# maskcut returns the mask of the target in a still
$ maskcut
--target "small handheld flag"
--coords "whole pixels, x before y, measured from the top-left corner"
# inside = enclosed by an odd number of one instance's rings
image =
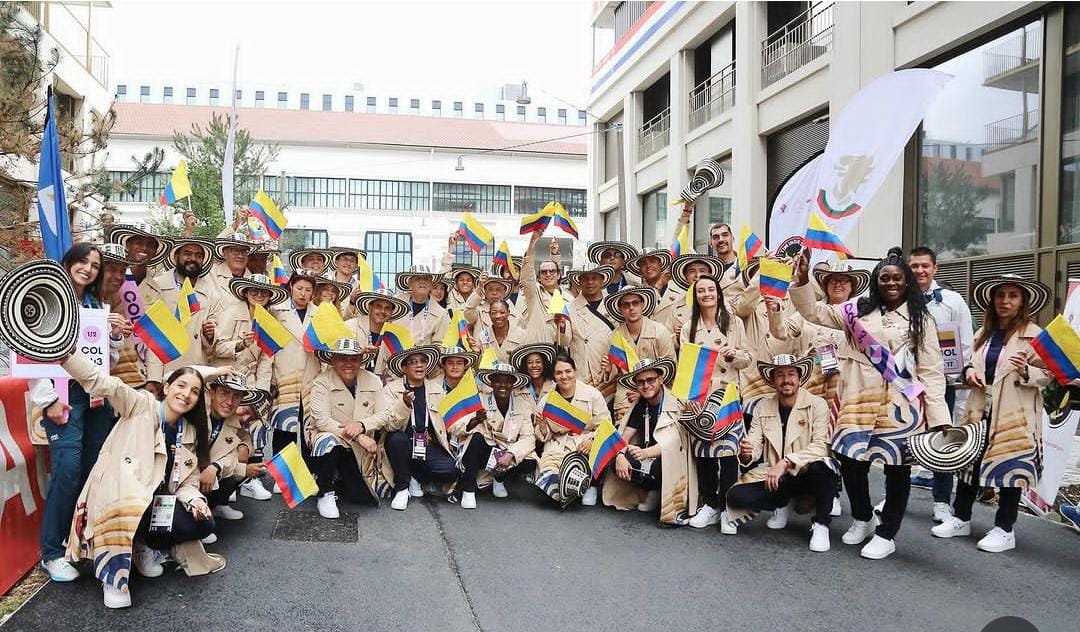
[[[848,249],[816,211],[812,211],[810,216],[809,223],[803,244],[805,248],[819,249],[837,252],[844,258],[853,256],[852,252]]]
[[[681,229],[670,249],[673,258],[689,253],[692,249],[692,245],[690,241],[688,229],[688,224],[683,224]]]
[[[193,314],[201,311],[201,305],[195,292],[194,291],[189,278],[185,277],[184,281],[180,289],[178,294],[176,310],[175,314],[180,323],[185,326],[189,324]]]
[[[610,419],[605,418],[600,423],[594,435],[589,460],[590,468],[595,481],[617,454],[627,447],[627,443],[613,425]]]
[[[744,224],[741,229],[741,233],[738,254],[739,265],[741,270],[746,270],[750,259],[754,258],[762,248],[762,241],[752,231],[748,225]]]
[[[305,463],[296,443],[292,442],[272,457],[267,463],[266,469],[281,490],[283,499],[288,507],[292,509],[309,497],[318,493],[318,486],[310,471]]]
[[[372,292],[377,289],[384,289],[385,285],[364,257],[358,257],[357,284],[361,291],[366,292]]]
[[[720,355],[719,350],[692,343],[683,343],[680,350],[679,360],[671,391],[674,396],[681,399],[703,402],[707,399],[710,390],[713,372]]]
[[[618,328],[614,333],[609,346],[608,355],[608,359],[613,366],[617,367],[624,373],[628,373],[632,367],[636,365],[639,360],[638,356],[630,343]]]
[[[589,412],[573,405],[556,391],[552,391],[548,396],[542,414],[544,418],[565,428],[574,434],[580,434],[585,431],[591,416]]]
[[[561,229],[576,239],[580,238],[576,224],[571,217],[569,213],[560,203],[556,202],[555,205],[554,220],[555,226]]]
[[[154,353],[162,363],[166,364],[182,356],[190,347],[190,339],[186,330],[167,307],[163,301],[157,300],[147,309],[145,314],[134,323],[134,330],[146,347]]]
[[[743,419],[742,410],[740,399],[738,385],[734,382],[729,382],[725,389],[721,405],[716,414],[716,421],[713,427],[713,434],[714,440]]]
[[[560,290],[556,287],[548,307],[548,314],[565,316],[568,320],[570,317],[569,308]]]
[[[385,322],[381,332],[381,344],[385,345],[390,356],[395,355],[414,346],[414,341],[410,331],[407,327],[391,322]]]
[[[161,205],[170,205],[179,200],[190,196],[192,192],[188,176],[188,170],[186,160],[180,160],[177,166],[172,173],[160,200]]]
[[[1059,314],[1030,342],[1036,352],[1046,363],[1047,369],[1051,371],[1060,384],[1064,385],[1073,380],[1080,379],[1080,337],[1064,317]]]
[[[295,339],[291,333],[261,305],[256,305],[253,317],[252,328],[256,344],[267,357],[271,357]]]
[[[506,241],[504,239],[500,244],[492,260],[492,265],[500,265],[508,269],[512,278],[517,279],[519,273],[513,259]]]
[[[520,234],[523,235],[533,232],[538,232],[542,233],[546,230],[553,218],[555,211],[555,206],[553,202],[549,202],[542,210],[534,214],[523,217],[521,223]]]
[[[685,299],[685,303],[687,307],[692,309],[695,301],[696,291],[696,281],[691,283],[686,292]]]
[[[442,342],[442,347],[460,347],[468,351],[472,351],[470,343],[468,341],[468,324],[464,317],[463,310],[455,310]]]
[[[329,351],[340,338],[350,338],[355,335],[344,323],[336,306],[330,302],[322,302],[316,309],[315,313],[304,334],[304,348],[309,352],[320,351]]]
[[[487,347],[483,352],[481,356],[478,368],[483,369],[493,369],[498,360],[497,355],[491,347]]]
[[[793,273],[792,266],[784,262],[768,258],[762,258],[760,263],[759,274],[760,291],[763,296],[770,296],[783,299],[787,294]]]
[[[480,253],[488,243],[492,241],[493,237],[492,232],[485,227],[469,213],[464,213],[458,230],[469,246],[475,253]]]
[[[288,284],[290,278],[280,258],[277,254],[274,254],[271,263],[272,276],[274,284],[283,285]]]
[[[448,430],[461,419],[483,409],[483,407],[476,384],[476,380],[473,372],[470,368],[461,379],[457,386],[448,393],[437,405],[437,409],[443,419],[444,427]]]
[[[279,239],[287,225],[287,219],[270,196],[264,191],[261,187],[248,206],[252,215],[262,223],[271,239]]]

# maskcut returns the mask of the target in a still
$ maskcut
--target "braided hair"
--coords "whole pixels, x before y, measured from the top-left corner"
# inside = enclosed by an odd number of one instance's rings
[[[870,285],[869,296],[859,299],[858,305],[858,315],[862,317],[877,309],[884,310],[886,307],[878,285],[878,279],[883,268],[890,266],[900,268],[905,275],[906,287],[903,299],[909,310],[909,340],[912,345],[915,360],[918,361],[918,350],[923,342],[925,332],[924,327],[924,319],[930,316],[925,300],[920,291],[913,272],[907,261],[901,248],[893,247],[888,250],[886,257],[875,266],[872,273],[873,281]]]

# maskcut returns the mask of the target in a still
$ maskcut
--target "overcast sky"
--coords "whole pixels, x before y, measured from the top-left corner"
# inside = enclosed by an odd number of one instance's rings
[[[292,86],[348,90],[356,82],[364,83],[369,93],[404,97],[438,95],[470,97],[487,95],[500,85],[527,80],[535,99],[545,97],[540,89],[577,105],[584,106],[590,57],[589,1],[414,2],[405,0],[389,2],[240,1],[226,2],[130,2],[113,0],[112,8],[95,12],[94,33],[110,54],[110,83],[151,82],[155,85],[217,82],[229,84],[234,46],[240,44],[240,85]]]

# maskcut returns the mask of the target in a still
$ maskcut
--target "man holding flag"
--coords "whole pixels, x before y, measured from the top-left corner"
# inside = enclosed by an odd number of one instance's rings
[[[393,322],[405,316],[409,310],[408,304],[396,296],[392,290],[384,288],[370,291],[362,291],[354,294],[351,304],[357,316],[346,321],[345,324],[371,355],[368,359],[365,368],[385,380],[386,374],[386,362],[389,356],[388,350],[381,343],[381,333],[386,322]]]

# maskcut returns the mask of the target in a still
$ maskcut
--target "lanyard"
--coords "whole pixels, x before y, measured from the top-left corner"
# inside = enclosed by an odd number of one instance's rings
[[[178,451],[182,444],[183,429],[184,421],[182,417],[177,420],[175,445],[173,451],[173,465],[170,477],[170,491],[174,491],[178,487],[180,480],[180,475]],[[160,420],[163,437],[166,436],[165,404],[161,401],[160,408]]]
[[[425,433],[427,430],[427,424],[428,418],[426,385],[422,385],[419,389],[425,389],[425,398],[423,410],[423,423],[421,426],[420,419],[421,419],[414,393],[414,397],[413,408],[411,417],[411,421],[414,433]],[[409,388],[407,382],[406,383],[406,388]]]
[[[510,435],[514,427],[513,421],[514,397],[510,396],[507,411],[504,417],[503,431],[506,436]],[[486,394],[487,402],[487,409],[489,418],[498,413],[498,407],[495,401],[492,393]]]
[[[223,428],[224,423],[224,419],[217,421],[211,420],[210,444],[213,444]]]
[[[649,447],[652,435],[651,428],[655,428],[656,419],[652,419],[652,424],[650,427],[650,417],[652,408],[646,400],[645,405],[645,409],[643,417],[644,423],[644,438],[643,447]],[[662,408],[664,395],[661,392],[661,399],[657,406],[657,415]]]
[[[410,333],[417,345],[422,343],[417,337],[416,331],[414,325],[415,315],[412,311],[412,306],[413,302],[410,296],[409,325]],[[426,322],[429,311],[430,299],[425,304],[422,311],[420,331],[423,335],[427,330]]]

